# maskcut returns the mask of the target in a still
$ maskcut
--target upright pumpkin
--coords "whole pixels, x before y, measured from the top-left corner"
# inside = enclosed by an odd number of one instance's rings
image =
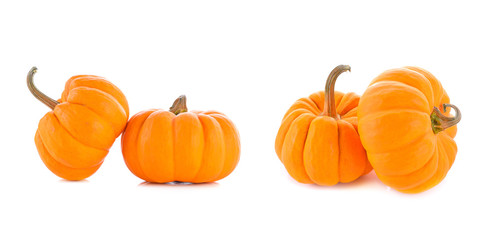
[[[386,71],[375,78],[362,96],[358,110],[359,130],[363,145],[367,151],[369,160],[380,180],[389,186],[399,191],[407,193],[418,193],[429,189],[441,182],[454,162],[457,151],[457,147],[454,139],[457,129],[456,124],[461,120],[461,114],[457,107],[449,103],[450,99],[439,81],[430,73],[423,69],[415,67],[405,67]],[[454,109],[456,114],[453,118],[447,110],[449,107]]]
[[[40,120],[35,137],[35,143],[40,157],[49,170],[60,177],[69,180],[81,180],[90,176],[99,168],[113,143],[125,128],[129,113],[127,101],[122,92],[114,85],[102,77],[90,75],[79,75],[71,77],[66,83],[61,99],[57,101],[45,95],[36,88],[33,82],[33,77],[38,68],[34,67],[29,72],[27,78],[27,85],[32,94],[40,101],[52,109]]]
[[[350,182],[371,171],[371,167],[368,162],[364,148],[361,144],[357,129],[357,120],[356,115],[359,98],[357,94],[351,92],[346,94],[334,91],[335,81],[340,74],[346,71],[350,71],[350,67],[346,65],[338,65],[330,74],[326,83],[325,93],[322,91],[312,94],[307,98],[301,98],[293,104],[284,116],[276,138],[275,146],[277,155],[284,165],[290,175],[300,183],[314,183],[320,185],[334,185],[340,182]]]
[[[229,175],[234,169],[239,161],[240,149],[240,142],[238,133],[232,121],[223,114],[215,111],[194,111],[188,112],[186,105],[186,97],[182,95],[174,102],[169,111],[155,109],[139,112],[130,119],[122,137],[122,152],[127,166],[132,173],[145,181],[158,183],[175,182],[181,182],[200,183],[217,181]]]

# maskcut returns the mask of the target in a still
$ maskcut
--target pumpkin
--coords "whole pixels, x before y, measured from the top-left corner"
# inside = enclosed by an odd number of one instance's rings
[[[79,75],[71,77],[66,83],[61,98],[57,101],[47,96],[37,89],[33,82],[33,77],[38,68],[34,67],[29,72],[27,78],[27,85],[33,96],[53,110],[44,115],[39,122],[38,128],[35,135],[35,143],[39,154],[46,167],[58,176],[67,180],[81,180],[87,178],[97,171],[115,140],[121,133],[126,125],[129,110],[126,98],[117,87],[102,77],[90,75]]]
[[[358,134],[356,113],[359,100],[359,96],[352,92],[344,94],[333,89],[338,76],[345,71],[350,71],[350,66],[344,65],[338,65],[330,74],[326,82],[325,92],[321,91],[312,94],[307,98],[302,98],[296,101],[289,109],[284,116],[275,141],[275,147],[277,155],[290,175],[299,182],[330,186],[341,182],[345,183],[353,181],[371,171],[371,166],[367,160],[366,153],[362,145]]]
[[[450,103],[449,97],[439,81],[432,74],[425,70],[417,67],[404,67],[386,71],[375,78],[362,96],[358,108],[359,130],[362,142],[368,154],[368,158],[380,180],[387,185],[399,191],[407,193],[417,193],[425,191],[433,187],[442,181],[454,162],[457,151],[457,147],[454,139],[457,129],[456,125],[461,119],[460,109]],[[450,115],[449,107],[455,110],[455,116]]]
[[[158,109],[153,109],[137,113],[129,121],[127,127],[122,136],[122,151],[126,165],[133,174],[146,181],[156,183],[179,182],[200,183],[217,181],[229,175],[234,169],[239,161],[240,151],[240,141],[237,129],[231,120],[223,114],[216,111],[194,111],[188,112],[186,104],[186,97],[182,94],[174,103],[169,111]]]

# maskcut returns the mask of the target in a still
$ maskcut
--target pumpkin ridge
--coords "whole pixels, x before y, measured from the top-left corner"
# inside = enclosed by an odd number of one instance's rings
[[[76,105],[83,107],[88,110],[88,112],[94,113],[97,117],[99,122],[100,121],[107,123],[114,131],[112,124],[100,115],[85,106],[78,104],[73,104]],[[77,135],[69,131],[70,128],[67,126],[63,125],[62,121],[59,120],[57,113],[58,111],[53,110],[54,114],[57,118],[59,121],[61,126],[62,126],[73,136]],[[109,151],[110,147],[111,149],[112,144],[107,148],[94,146],[94,148],[99,149],[104,149]],[[114,136],[117,134],[111,134],[113,135],[113,139],[112,142],[114,142],[114,140],[119,136]],[[92,146],[92,145],[88,143],[83,143],[88,146]],[[82,143],[83,142],[74,137],[76,140]],[[64,103],[62,104],[72,104],[68,102]],[[61,107],[64,105],[60,104]]]
[[[53,157],[51,153],[49,153],[40,135],[39,137],[39,142],[41,145],[45,150],[45,151],[53,160],[54,161],[63,166],[74,170],[81,169],[90,169],[94,167],[96,167],[95,166],[83,168],[75,168],[68,165],[62,162],[57,160]],[[96,165],[102,165],[100,164],[102,163],[98,164]]]
[[[283,163],[282,156],[282,151],[285,139],[286,136],[289,130],[289,129],[294,121],[303,114],[311,114],[311,112],[305,109],[297,109],[293,111],[286,115],[286,117],[288,117],[296,111],[301,112],[298,116],[293,119],[289,124],[285,123],[286,118],[284,118],[281,122],[281,128],[280,128],[276,137],[276,142],[278,142],[278,137],[279,139],[279,143],[277,144],[281,145],[277,148],[276,155],[277,153],[279,158]],[[286,131],[283,133],[285,134],[280,134],[280,131],[284,125],[289,125],[287,126],[286,127]]]
[[[205,155],[203,151],[201,162],[199,169],[194,177],[192,178],[194,182],[197,182],[197,179],[203,168],[205,160]],[[220,175],[223,170],[225,166],[225,161],[223,161],[223,164],[221,164],[221,168],[214,176],[204,180],[200,181],[201,182],[208,182],[216,178]],[[201,114],[203,115],[207,117],[212,121],[218,124],[219,126],[220,135],[222,135],[223,137],[223,143],[224,145],[224,134],[222,128],[220,124],[216,119],[211,116],[206,114]],[[199,116],[200,114],[197,114],[200,122],[202,126],[202,130],[204,131],[203,137],[204,137],[204,152],[205,148],[206,144],[209,144],[207,140],[204,128],[203,120]],[[226,150],[223,153],[223,160],[226,160],[225,158]]]
[[[310,102],[315,106],[315,110],[317,110],[316,115],[321,113],[323,110],[324,109],[320,109],[320,108],[314,100],[309,97],[304,99],[308,99],[306,100]]]
[[[429,164],[435,156],[440,154],[436,151],[438,150],[437,147],[436,147],[434,151],[432,153],[428,160],[422,166],[411,172],[404,174],[398,174],[394,175],[384,174],[383,175],[391,177],[396,176],[408,176],[413,174],[421,170]],[[424,180],[423,184],[425,182]],[[438,144],[436,144],[437,145],[438,147]],[[420,184],[416,185],[417,186]]]
[[[305,148],[306,138],[308,134],[308,128],[305,135],[304,133],[304,135],[302,143],[303,145],[300,152],[301,154],[301,164],[299,165],[303,165],[302,168],[302,173],[300,170],[301,175],[309,181],[307,182],[313,183],[312,179],[309,177],[304,166],[304,152]],[[285,162],[286,159],[281,160],[284,164],[284,166],[290,175],[298,181],[300,181],[298,179],[294,177],[291,173],[292,172],[292,168],[287,166]],[[300,118],[313,115],[310,113],[303,113],[292,122],[301,121]],[[285,154],[286,156],[287,152],[283,149],[287,146],[284,142],[282,148],[281,152],[281,156],[283,159]],[[289,134],[295,124],[290,124],[289,128],[286,134],[286,136]],[[306,124],[309,126],[312,122],[310,120],[310,124]],[[301,131],[300,129],[298,132]],[[314,116],[313,119],[315,118]]]
[[[385,176],[390,178],[395,177],[405,178],[420,171],[424,170],[424,168],[431,164],[436,158],[435,166],[433,166],[433,171],[426,178],[422,178],[417,182],[415,182],[407,186],[400,187],[396,187],[396,185],[392,184],[390,184],[392,188],[402,192],[403,191],[412,191],[412,189],[418,188],[425,184],[436,175],[437,172],[440,159],[439,158],[439,154],[435,148],[435,150],[433,154],[428,160],[425,165],[415,171],[412,172],[407,174],[401,175],[392,175],[380,174],[376,172],[377,176],[383,176],[383,180],[386,181],[390,179],[385,179]]]
[[[406,143],[395,147],[393,148],[387,149],[380,151],[367,150],[367,152],[374,154],[379,154],[393,151],[400,148],[406,147],[412,144],[417,142],[426,135],[431,133],[425,130],[421,135],[416,136],[416,138],[412,141]],[[359,127],[359,122],[368,117],[376,114],[383,115],[384,115],[390,112],[395,112],[395,110],[391,110],[387,111],[384,111],[370,114],[358,120],[358,129]],[[413,110],[404,110],[402,111],[411,112],[422,113],[421,111]],[[432,134],[431,128],[428,130],[430,130]]]
[[[64,178],[67,176],[63,177],[53,171],[52,172],[52,168],[57,168],[51,164],[51,161],[55,162],[58,164],[62,165],[62,166],[74,171],[87,170],[92,170],[92,173],[89,174],[89,176],[93,174],[102,164],[103,163],[101,163],[96,166],[86,168],[74,168],[63,163],[55,159],[49,152],[44,144],[42,139],[39,133],[37,131],[36,133],[35,140],[39,141],[35,141],[36,145],[40,144],[39,148],[42,148],[42,152],[48,155],[51,159],[46,159],[42,157],[41,150],[40,152],[40,156],[43,162],[51,172],[55,173],[58,177]],[[82,177],[84,178],[77,177],[79,178],[65,178],[68,180],[78,180],[86,178],[86,176]],[[96,170],[91,168],[95,168],[96,167]]]
[[[137,150],[137,156],[136,154],[137,162],[138,164],[142,174],[144,175],[143,177],[147,182],[147,179],[151,180],[151,182],[155,182],[155,180],[148,175],[142,166],[139,152],[141,151],[141,149],[138,144],[136,148]],[[142,127],[143,127],[151,115],[155,114],[155,113],[163,110],[158,109],[157,110],[148,115],[139,127],[139,130],[135,140],[136,142],[140,142],[141,140]]]
[[[307,172],[305,166],[306,162],[305,164],[304,150],[305,152],[306,143],[309,131],[312,123],[314,119],[318,118],[316,117],[315,117],[311,119],[308,125],[308,128],[304,137],[303,145],[301,149],[302,149],[301,154],[302,152],[302,166],[304,174],[305,174],[312,183],[317,182],[313,180]]]
[[[384,174],[387,176],[399,176],[406,175],[414,173],[418,171],[424,166],[427,164],[428,164],[429,159],[428,161],[426,161],[420,166],[416,169],[408,173],[402,174],[397,174],[393,175],[389,174]],[[410,142],[407,144],[400,147],[398,148],[407,148],[421,141],[421,140],[424,136],[425,135],[418,137],[417,137],[415,141]],[[397,149],[392,149],[392,150],[379,153],[371,152],[369,155],[371,154],[372,156],[382,154],[384,154],[388,152],[392,152],[396,150]],[[435,145],[437,145],[437,139],[434,139]],[[433,156],[435,152],[433,151],[431,155],[431,157]]]
[[[59,124],[66,133],[75,140],[82,145],[98,150],[103,151],[109,152],[109,150],[107,149],[102,148],[93,146],[87,144],[82,142],[77,138],[69,131],[68,130],[61,122],[56,114],[53,114],[53,115]]]
[[[86,104],[77,102],[70,101],[69,102],[67,98],[67,103],[80,105],[85,107],[95,113],[103,119],[108,122],[111,127],[112,127],[113,131],[115,134],[115,138],[116,138],[122,133],[118,134],[120,132],[114,124],[95,110],[90,106]],[[95,90],[98,92],[110,97],[110,100],[115,101],[112,103],[116,103],[116,107],[117,106],[121,109],[119,110],[123,110],[122,113],[125,113],[126,119],[125,126],[128,119],[128,114],[126,113],[124,107],[119,104],[117,100],[112,97],[108,94],[100,90],[86,87],[77,87],[79,88],[83,88],[91,90]]]
[[[234,125],[234,124],[225,114],[219,113],[214,113],[209,115],[214,118],[219,124],[224,135],[225,129],[226,128],[230,127],[233,132],[233,136],[236,136],[239,141],[239,132]],[[211,181],[217,181],[222,179],[232,173],[233,171],[236,167],[239,161],[239,156],[241,151],[241,147],[239,142],[238,140],[238,152],[235,160],[231,166],[230,168],[226,168],[227,164],[228,164],[226,156],[225,156],[225,160],[221,171],[218,176],[217,176]],[[224,141],[225,149],[227,149],[227,139],[223,137]],[[220,122],[217,118],[221,118]],[[227,151],[225,151],[225,155],[226,154]],[[223,122],[223,124],[220,123]]]
[[[81,106],[86,108],[90,111],[94,113],[109,124],[112,128],[115,133],[115,135],[116,135],[116,131],[117,132],[113,124],[97,112],[93,110],[93,109],[89,107],[85,104],[69,102],[67,102],[67,103]],[[116,138],[120,135],[117,135],[117,136],[114,137]]]
[[[443,163],[440,159],[440,154],[438,150],[438,146],[437,145],[436,152],[437,164],[436,168],[433,173],[426,180],[421,182],[420,184],[414,185],[415,186],[399,189],[395,189],[397,190],[406,193],[417,193],[416,190],[420,190],[417,192],[428,190],[439,184],[445,177],[447,174],[448,170],[444,172],[443,176],[441,176],[438,178],[436,178],[439,173],[441,163]]]
[[[78,143],[85,147],[91,148],[98,151],[102,151],[106,152],[105,155],[105,157],[108,153],[109,152],[104,150],[98,149],[96,149],[85,145],[81,143],[70,135],[71,134],[67,133],[68,136],[73,139]],[[104,160],[104,158],[97,163],[93,165],[92,165],[88,167],[92,167],[102,163]],[[39,135],[40,139],[44,142],[46,142],[46,139],[43,139],[43,134],[39,133]],[[45,149],[47,149],[50,156],[54,156],[54,154],[47,148]],[[61,162],[58,159],[54,157],[53,160],[54,158],[57,162]],[[63,131],[67,132],[62,126]],[[58,122],[58,119],[56,119],[56,116],[54,116],[57,122]],[[40,122],[42,121],[44,117],[40,120]],[[39,130],[39,127],[38,128]],[[45,145],[46,147],[46,144]]]
[[[323,98],[325,97],[323,96],[322,97],[321,105],[315,98],[314,100],[315,95],[323,95],[323,92],[324,91],[320,91],[315,93],[314,93],[309,96],[308,98],[314,102],[317,107],[317,109],[321,112],[323,111],[324,103]]]
[[[107,78],[91,75],[81,75],[83,76],[72,80],[68,89],[65,100],[67,100],[71,90],[75,89],[79,87],[84,87],[86,88],[100,91],[112,97],[123,109],[126,114],[127,119],[129,116],[128,102],[124,96],[123,92],[115,85],[106,79]],[[110,93],[98,88],[86,85],[81,85],[76,87],[72,87],[74,81],[80,79],[81,79],[81,81],[90,79],[100,81],[105,83],[112,88],[115,92],[123,97],[121,102],[119,101],[117,97]],[[87,79],[83,79],[86,77],[84,76],[94,76]],[[63,98],[63,92],[62,94],[62,100]]]
[[[97,92],[109,97],[109,100],[111,100],[119,107],[124,111],[121,112],[124,112],[128,120],[128,117],[129,113],[127,112],[125,108],[119,101],[117,101],[119,100],[109,93],[97,88],[85,86],[79,86],[72,89],[71,90],[71,91],[77,89],[85,89]],[[67,102],[70,95],[70,92],[67,96]]]

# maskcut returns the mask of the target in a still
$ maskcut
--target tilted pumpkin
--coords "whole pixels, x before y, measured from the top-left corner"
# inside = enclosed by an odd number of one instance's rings
[[[320,185],[334,185],[340,182],[350,182],[371,171],[371,167],[368,161],[357,131],[357,122],[356,113],[359,100],[359,96],[353,92],[345,94],[334,90],[335,81],[340,74],[351,69],[346,65],[338,65],[330,74],[326,83],[325,93],[321,91],[313,94],[306,98],[302,98],[296,101],[285,114],[276,138],[275,146],[277,155],[284,165],[290,175],[300,183],[314,183]]]
[[[359,130],[363,145],[367,151],[369,160],[380,180],[389,186],[399,191],[407,193],[418,193],[429,189],[441,182],[454,162],[457,151],[457,147],[454,139],[457,129],[456,124],[461,120],[461,114],[457,107],[449,103],[450,99],[439,81],[430,73],[423,69],[415,67],[405,67],[386,71],[375,78],[362,96],[358,108]],[[455,117],[451,116],[448,107],[455,110]]]
[[[57,101],[45,95],[36,88],[33,82],[33,77],[38,68],[34,67],[29,72],[27,78],[27,85],[32,94],[40,101],[52,109],[40,120],[35,137],[35,143],[39,154],[47,168],[59,177],[69,180],[82,180],[92,175],[99,168],[113,143],[125,128],[129,113],[127,101],[122,92],[114,85],[102,77],[90,75],[79,75],[71,77],[66,83],[61,99]]]
[[[238,133],[232,121],[223,114],[215,111],[194,111],[188,112],[186,105],[186,97],[182,95],[174,102],[169,111],[155,109],[139,112],[130,119],[122,137],[122,152],[127,166],[132,173],[145,181],[158,183],[175,182],[181,182],[200,183],[217,181],[229,175],[234,169],[239,161],[240,149],[240,142]]]

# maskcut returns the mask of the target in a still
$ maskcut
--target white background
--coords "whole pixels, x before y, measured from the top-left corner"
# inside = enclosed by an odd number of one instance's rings
[[[493,22],[492,5],[479,1],[410,1],[404,4],[393,1],[206,1],[121,1],[115,2],[93,1],[0,1],[0,62],[1,96],[0,239],[295,239],[447,239],[492,239],[493,214],[491,136],[491,108],[493,45],[492,26]],[[386,69],[408,65],[422,66],[438,77],[463,115],[456,139],[459,151],[455,163],[446,179],[432,190],[417,195],[407,195],[387,188],[372,173],[353,183],[327,187],[300,184],[290,178],[275,154],[274,141],[283,114],[295,100],[323,89],[327,75],[337,64],[350,64],[353,72],[340,75],[336,90],[361,94],[375,76]],[[100,170],[85,181],[70,182],[59,179],[44,166],[36,151],[33,137],[39,120],[49,109],[30,95],[25,82],[26,73],[33,66],[40,68],[34,80],[40,90],[56,99],[61,95],[66,79],[75,74],[91,74],[104,76],[117,85],[126,95],[130,105],[131,115],[150,108],[168,108],[179,94],[187,94],[189,109],[223,111],[234,121],[241,135],[242,151],[240,163],[230,176],[216,183],[184,186],[146,184],[128,171],[122,157],[118,138]]]

